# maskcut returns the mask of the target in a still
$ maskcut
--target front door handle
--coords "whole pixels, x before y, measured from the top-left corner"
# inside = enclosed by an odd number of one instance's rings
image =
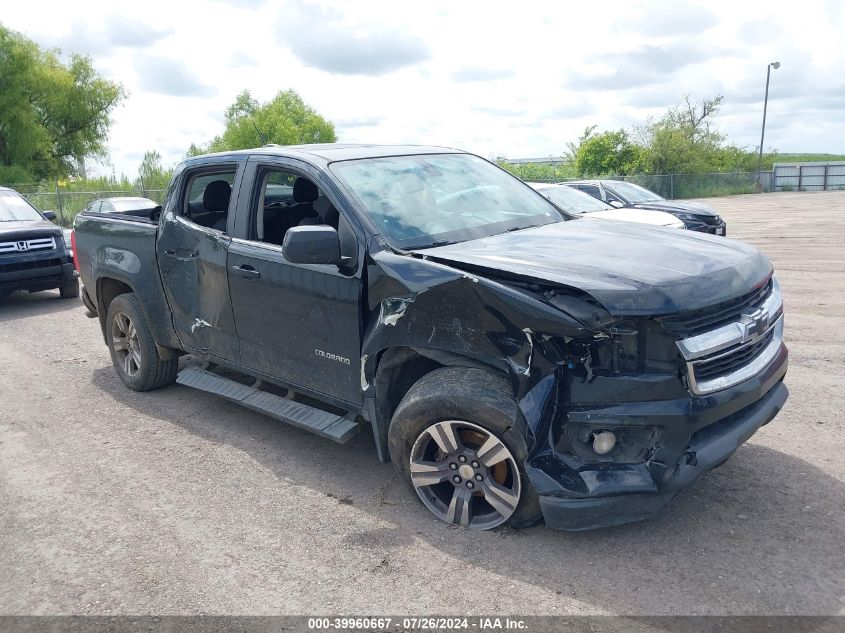
[[[260,277],[260,272],[256,270],[251,266],[245,264],[245,265],[232,266],[232,271],[243,278],[248,279],[256,279]]]

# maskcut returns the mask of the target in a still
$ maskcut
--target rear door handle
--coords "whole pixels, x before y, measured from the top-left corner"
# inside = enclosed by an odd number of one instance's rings
[[[250,265],[239,265],[232,267],[232,271],[243,278],[248,279],[256,279],[260,277],[260,272],[256,270]]]

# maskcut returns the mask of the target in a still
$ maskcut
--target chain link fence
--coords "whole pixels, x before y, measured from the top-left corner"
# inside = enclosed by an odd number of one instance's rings
[[[731,172],[728,173],[678,174],[655,175],[603,176],[602,180],[621,180],[634,183],[652,191],[667,199],[675,199],[707,197],[772,191],[772,172],[760,172],[758,188],[758,172]],[[539,178],[543,182],[569,182],[585,179],[573,178],[554,179],[549,178]]]
[[[72,227],[74,217],[92,201],[96,199],[112,197],[142,197],[150,199],[159,204],[163,202],[166,189],[131,189],[84,191],[73,191],[56,185],[49,189],[41,185],[9,185],[40,211],[53,211],[57,214],[56,222],[66,227]]]

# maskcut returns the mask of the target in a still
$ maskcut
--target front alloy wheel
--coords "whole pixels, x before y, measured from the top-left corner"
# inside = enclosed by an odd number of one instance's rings
[[[491,529],[507,521],[517,508],[520,499],[521,485],[519,470],[511,452],[496,435],[480,426],[466,421],[450,420],[435,423],[423,430],[412,447],[410,458],[410,477],[417,494],[428,509],[444,522],[480,530]]]
[[[141,353],[137,330],[131,319],[125,313],[117,312],[112,319],[112,346],[126,375],[132,377],[137,375],[140,370],[141,362]]]

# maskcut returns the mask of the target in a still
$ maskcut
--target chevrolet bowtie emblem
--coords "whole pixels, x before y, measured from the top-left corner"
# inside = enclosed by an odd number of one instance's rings
[[[764,334],[768,330],[770,317],[768,311],[763,308],[760,308],[750,313],[742,313],[740,320],[743,327],[743,342],[754,341]]]

